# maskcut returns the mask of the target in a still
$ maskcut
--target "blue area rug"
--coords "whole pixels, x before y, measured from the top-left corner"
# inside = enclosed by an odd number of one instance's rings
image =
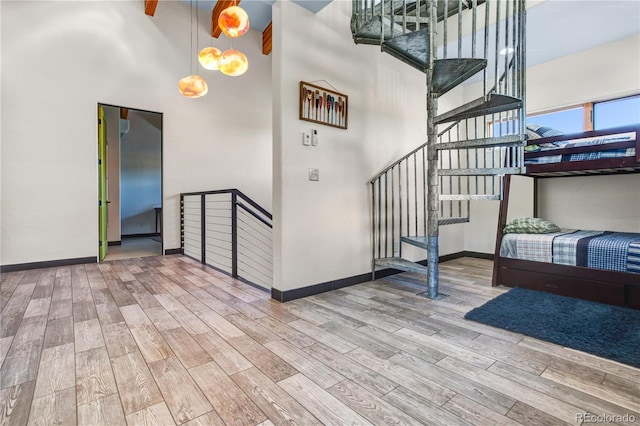
[[[514,288],[467,313],[464,318],[512,331],[613,360],[640,368],[640,310],[636,310],[560,296],[542,292],[518,288]]]

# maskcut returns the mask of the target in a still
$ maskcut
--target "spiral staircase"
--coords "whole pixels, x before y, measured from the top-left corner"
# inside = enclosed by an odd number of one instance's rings
[[[507,174],[518,174],[524,172],[525,114],[525,43],[526,25],[525,0],[352,0],[351,29],[355,43],[380,45],[383,51],[426,74],[426,107],[427,141],[383,170],[370,181],[372,216],[372,275],[375,280],[377,268],[390,268],[427,275],[426,297],[438,299],[438,239],[440,226],[469,222],[471,200],[499,200],[502,196],[502,178]],[[444,112],[438,112],[439,100],[444,94],[466,82],[478,90],[477,99]],[[405,244],[427,250],[426,265],[403,258],[402,249]]]

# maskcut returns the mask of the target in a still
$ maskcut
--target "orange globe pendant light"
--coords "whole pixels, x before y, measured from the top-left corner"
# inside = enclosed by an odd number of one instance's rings
[[[248,15],[243,9],[238,6],[230,6],[221,12],[218,21],[218,25],[227,37],[234,38],[244,35],[249,30],[250,26]]]
[[[201,77],[197,75],[191,75],[184,78],[179,81],[179,89],[180,93],[186,97],[191,98],[198,98],[205,95],[208,91],[208,87],[206,81]]]
[[[203,68],[210,70],[218,70],[218,60],[222,53],[220,50],[214,47],[206,47],[199,52],[198,59]]]
[[[243,74],[247,71],[248,67],[248,60],[246,56],[241,52],[237,50],[233,49],[229,49],[223,52],[218,61],[218,66],[220,71],[224,74],[230,76],[239,76]]]

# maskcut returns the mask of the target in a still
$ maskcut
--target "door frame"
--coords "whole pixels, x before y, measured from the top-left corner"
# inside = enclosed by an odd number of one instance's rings
[[[161,194],[160,201],[161,212],[160,217],[160,227],[161,251],[160,255],[162,256],[166,255],[165,249],[164,226],[165,222],[164,218],[165,214],[164,207],[164,164],[164,113],[156,111],[147,110],[141,108],[124,106],[106,103],[102,102],[98,102],[98,107],[126,108],[130,111],[136,111],[148,113],[159,114],[161,119],[160,123],[160,190]],[[98,185],[100,185],[101,177],[99,172],[98,175]]]

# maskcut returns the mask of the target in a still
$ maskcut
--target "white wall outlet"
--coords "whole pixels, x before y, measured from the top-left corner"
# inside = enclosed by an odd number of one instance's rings
[[[311,144],[311,133],[309,132],[303,132],[302,137],[302,141],[303,145],[308,146],[312,145]]]
[[[309,181],[319,181],[319,169],[315,168],[310,168],[309,171]]]
[[[311,132],[311,142],[312,146],[317,146],[318,144],[318,132],[316,129],[312,129]]]

